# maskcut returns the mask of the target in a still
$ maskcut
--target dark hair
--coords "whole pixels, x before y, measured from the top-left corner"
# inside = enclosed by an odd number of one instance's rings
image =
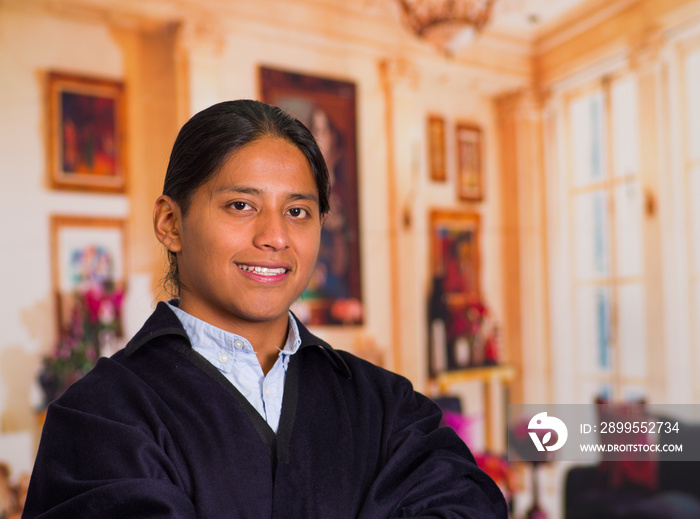
[[[300,121],[277,107],[253,100],[235,100],[216,104],[194,115],[181,129],[174,143],[164,181],[163,194],[168,196],[179,205],[182,215],[186,214],[194,192],[218,173],[228,159],[244,146],[267,136],[283,139],[297,147],[305,156],[311,168],[318,192],[320,214],[327,214],[330,209],[330,184],[328,170],[322,154],[312,134]],[[165,280],[166,287],[175,295],[179,295],[180,283],[176,254],[168,250],[169,268]]]

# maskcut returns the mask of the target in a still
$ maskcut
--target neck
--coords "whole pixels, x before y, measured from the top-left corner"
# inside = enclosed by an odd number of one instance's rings
[[[279,320],[271,322],[259,322],[249,323],[244,327],[238,327],[234,330],[227,330],[242,336],[246,338],[251,344],[257,355],[260,364],[264,374],[268,373],[275,363],[279,355],[279,351],[285,345],[288,334],[289,321],[286,314],[283,320]]]
[[[217,313],[208,312],[200,308],[195,304],[189,304],[188,297],[180,298],[179,309],[218,328],[243,337],[248,340],[256,353],[263,372],[267,374],[278,358],[279,350],[285,345],[288,334],[289,320],[289,314],[285,313],[271,320],[261,321],[251,321],[237,316],[225,315]]]

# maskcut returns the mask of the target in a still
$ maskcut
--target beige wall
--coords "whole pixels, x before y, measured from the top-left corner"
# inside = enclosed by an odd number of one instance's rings
[[[5,332],[0,340],[0,432],[32,427],[32,406],[39,401],[35,378],[41,354],[50,349],[55,339],[50,274],[48,219],[52,213],[123,217],[129,221],[129,298],[126,309],[127,333],[135,332],[161,293],[158,288],[163,255],[150,233],[151,205],[160,188],[169,149],[178,127],[193,113],[219,100],[259,97],[258,68],[263,65],[351,81],[357,85],[358,160],[363,289],[367,321],[362,327],[317,329],[336,346],[353,350],[359,337],[374,337],[388,366],[407,375],[422,389],[425,382],[425,298],[428,279],[428,214],[431,207],[458,208],[479,212],[482,224],[482,292],[503,326],[506,354],[523,375],[516,380],[513,396],[518,401],[541,400],[566,381],[568,372],[556,344],[572,331],[556,296],[562,272],[551,260],[563,239],[556,196],[557,108],[562,91],[619,67],[643,67],[643,95],[652,103],[677,80],[667,74],[678,68],[676,48],[698,23],[699,2],[650,0],[590,1],[562,22],[539,33],[531,48],[496,40],[489,34],[459,56],[448,59],[411,37],[378,3],[365,8],[337,0],[284,2],[285,10],[264,3],[226,2],[220,10],[196,2],[179,4],[76,0],[6,0],[0,3],[0,131],[2,135],[0,159],[0,240],[4,251],[0,280],[4,295],[0,308]],[[56,192],[47,187],[43,77],[49,69],[122,79],[128,92],[129,188],[126,196]],[[484,130],[486,199],[481,203],[458,202],[454,188],[454,124],[458,121],[477,123]],[[426,114],[442,114],[447,124],[448,182],[429,182],[426,164]],[[664,221],[674,226],[673,193],[654,175],[647,176],[650,188],[659,190],[660,219],[651,225],[649,247],[683,251],[659,230]],[[679,320],[672,298],[683,282],[666,261],[656,265],[650,280],[668,293],[661,310],[670,324]],[[667,357],[656,359],[668,374],[653,383],[659,387],[670,384],[669,394],[683,394],[687,385],[670,376],[675,366]],[[688,341],[670,325],[649,332],[658,339],[687,347]],[[645,147],[646,161],[671,160],[660,147]],[[673,129],[674,121],[649,115],[649,123]]]
[[[359,337],[374,337],[387,366],[405,374],[421,389],[425,381],[425,294],[428,281],[428,210],[436,206],[477,210],[482,215],[482,290],[499,319],[504,297],[501,274],[499,159],[492,96],[525,84],[530,63],[516,54],[497,59],[499,50],[483,51],[480,58],[446,59],[426,45],[415,41],[395,20],[339,2],[286,3],[286,9],[271,9],[267,4],[229,3],[218,13],[193,2],[191,7],[151,9],[149,2],[123,7],[120,2],[10,0],[0,3],[0,64],[4,75],[0,88],[0,130],[3,136],[0,158],[0,242],[4,251],[0,280],[4,295],[1,305],[4,334],[0,341],[0,432],[33,428],[32,408],[41,400],[35,380],[41,355],[49,350],[55,340],[51,291],[48,223],[51,213],[125,217],[129,222],[127,334],[133,333],[148,314],[155,299],[164,295],[158,290],[163,255],[149,231],[152,202],[159,192],[170,146],[178,128],[191,114],[219,100],[259,97],[258,66],[263,65],[351,81],[357,85],[358,158],[363,292],[365,299],[366,325],[342,329],[328,327],[316,330],[338,347],[353,350]],[[53,191],[47,187],[43,93],[43,75],[51,69],[124,80],[127,89],[129,189],[126,195],[83,194]],[[454,193],[454,125],[457,120],[476,123],[485,130],[486,201],[470,205],[458,202]],[[429,183],[426,165],[426,114],[441,113],[447,122],[448,183]],[[402,222],[406,211],[412,216],[410,226]]]
[[[90,214],[123,217],[129,213],[130,203],[126,196],[89,195],[48,190],[45,174],[45,129],[43,80],[47,71],[52,69],[67,70],[108,77],[122,77],[123,57],[105,25],[0,8],[0,68],[2,75],[0,102],[0,238],[2,253],[0,280],[0,320],[4,331],[0,344],[0,430],[8,431],[27,428],[33,423],[32,409],[38,402],[38,389],[34,384],[40,354],[50,348],[55,338],[52,306],[49,253],[49,214]]]

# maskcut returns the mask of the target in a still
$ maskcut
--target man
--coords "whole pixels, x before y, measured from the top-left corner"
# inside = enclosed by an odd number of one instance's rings
[[[171,282],[179,298],[159,306],[125,349],[106,359],[50,406],[30,487],[24,517],[59,518],[341,518],[438,517],[505,518],[508,512],[499,489],[476,465],[468,449],[449,428],[439,427],[441,413],[431,401],[414,391],[407,380],[334,348],[310,333],[288,310],[310,279],[319,249],[322,222],[329,209],[329,174],[314,138],[301,123],[277,108],[248,100],[220,103],[194,116],[182,129],[174,145],[161,197],[155,202],[154,227],[157,238],[169,250]]]

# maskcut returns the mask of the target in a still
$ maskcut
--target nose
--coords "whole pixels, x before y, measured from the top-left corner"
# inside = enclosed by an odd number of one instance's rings
[[[254,245],[259,248],[274,251],[283,250],[289,246],[289,238],[286,219],[284,215],[271,211],[263,211],[257,218],[255,235],[254,240]]]

